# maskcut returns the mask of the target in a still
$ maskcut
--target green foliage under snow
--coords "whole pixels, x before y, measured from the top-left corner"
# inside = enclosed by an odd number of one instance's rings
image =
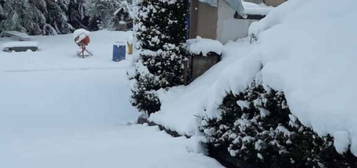
[[[134,75],[130,78],[135,79],[135,85],[132,91],[133,105],[137,106],[139,110],[149,114],[158,111],[160,108],[160,101],[156,94],[157,90],[183,84],[184,82],[184,66],[187,60],[184,47],[186,40],[187,31],[186,24],[185,25],[188,14],[188,1],[186,0],[171,1],[163,0],[146,0],[139,4],[137,20],[135,27],[137,41],[138,43],[137,48],[139,52],[139,57],[135,66],[136,69]]]
[[[314,132],[311,128],[303,125],[290,111],[283,92],[276,91],[253,82],[247,89],[237,94],[228,93],[219,108],[219,117],[213,118],[205,117],[202,121],[201,129],[203,133],[207,138],[207,143],[211,156],[232,167],[275,168],[350,168],[357,167],[357,158],[352,155],[350,151],[343,154],[338,154],[335,149],[333,143],[333,139],[330,135],[320,136]]]

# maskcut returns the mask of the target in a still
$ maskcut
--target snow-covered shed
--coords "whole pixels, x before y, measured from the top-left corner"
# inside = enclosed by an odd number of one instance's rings
[[[262,19],[275,5],[276,7],[287,0],[191,0],[190,19],[190,38],[194,38],[197,36],[218,40],[223,43],[245,37],[248,35],[248,29],[251,23],[258,20]]]

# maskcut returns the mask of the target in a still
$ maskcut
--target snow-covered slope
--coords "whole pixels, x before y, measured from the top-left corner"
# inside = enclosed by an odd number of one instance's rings
[[[152,120],[163,124],[170,128],[186,134],[192,134],[197,130],[191,126],[197,125],[197,115],[209,115],[214,114],[223,97],[227,91],[237,92],[244,88],[256,77],[275,89],[284,91],[291,111],[305,124],[311,127],[321,135],[329,133],[335,137],[335,145],[340,152],[344,151],[351,142],[352,152],[357,156],[357,107],[353,104],[357,97],[357,79],[355,74],[357,70],[356,61],[357,45],[357,25],[354,21],[357,16],[355,8],[357,2],[353,0],[343,0],[336,3],[324,0],[309,0],[305,1],[295,0],[290,0],[272,11],[266,18],[251,27],[250,33],[257,35],[259,40],[255,44],[249,45],[247,40],[225,45],[223,61],[187,87],[178,87],[162,94],[163,103],[161,111],[151,117]]]

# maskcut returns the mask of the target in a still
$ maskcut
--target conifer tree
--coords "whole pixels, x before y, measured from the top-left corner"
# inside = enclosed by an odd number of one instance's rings
[[[47,35],[52,34],[62,34],[71,33],[74,29],[81,28],[85,28],[89,30],[99,30],[97,20],[102,20],[106,22],[106,24],[99,28],[108,28],[105,26],[112,25],[113,19],[103,17],[102,19],[100,14],[113,16],[117,6],[127,0],[94,0],[90,1],[84,0],[0,0],[0,31],[16,31],[25,32],[34,35],[43,34]],[[90,7],[95,6],[91,4],[98,1],[103,1],[110,10],[106,11],[101,11],[96,8],[97,13],[92,18],[91,12],[88,12]]]
[[[64,1],[61,0],[57,1],[49,1],[47,0],[47,9],[45,14],[47,22],[46,20],[46,24],[47,23],[44,27],[43,30],[45,33],[43,34],[54,34],[59,33],[63,34],[70,33],[73,28],[69,23],[69,20],[66,14],[66,9],[64,6]]]
[[[89,14],[91,18],[95,18],[97,22],[97,26],[100,28],[110,28],[113,26],[113,22],[115,14],[115,11],[120,8],[121,8],[122,4],[122,1],[118,0],[91,0],[90,2],[88,15]]]
[[[0,6],[0,15],[7,16],[4,18],[0,17],[3,19],[0,23],[0,31],[13,30],[22,32],[26,32],[30,34],[47,34],[66,33],[70,33],[70,27],[67,22],[67,18],[65,9],[60,8],[64,5],[65,0],[52,1],[54,0],[18,0],[14,1],[1,1]],[[46,32],[46,30],[50,30],[50,32]]]
[[[145,0],[139,4],[137,23],[135,27],[137,42],[137,48],[139,52],[138,60],[135,65],[136,72],[132,77],[135,81],[135,85],[132,91],[133,105],[137,106],[139,110],[149,114],[158,111],[160,108],[160,101],[156,94],[156,91],[162,88],[168,88],[174,86],[184,84],[184,66],[187,60],[184,48],[187,34],[186,21],[188,14],[188,0]]]
[[[84,0],[70,0],[69,4],[68,5],[68,14],[69,22],[73,27],[78,28],[84,28],[89,29],[89,27],[87,27],[89,18],[90,17],[86,15],[86,9],[85,5],[86,1]]]
[[[18,1],[5,1],[2,6],[3,6],[3,9],[4,15],[7,15],[6,19],[0,23],[0,29],[4,29],[5,30],[10,29],[20,31],[24,31],[26,30],[24,26],[22,24],[22,20],[24,19],[20,18],[24,15],[25,6],[24,5],[24,0],[20,0]]]

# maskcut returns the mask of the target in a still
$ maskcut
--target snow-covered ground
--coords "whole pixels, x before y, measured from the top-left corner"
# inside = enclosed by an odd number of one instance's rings
[[[126,74],[128,61],[117,63],[111,61],[112,51],[112,43],[131,38],[131,32],[115,32],[102,31],[92,33],[92,42],[89,48],[95,56],[84,59],[76,57],[77,47],[74,43],[72,35],[64,35],[44,37],[39,36],[32,39],[39,42],[40,52],[7,53],[0,51],[0,167],[17,168],[99,168],[103,167],[158,168],[176,167],[195,168],[210,168],[221,167],[216,161],[201,154],[196,140],[183,138],[173,138],[155,127],[151,127],[139,125],[128,125],[127,123],[135,121],[139,113],[129,103],[130,92]],[[9,39],[0,39],[0,45],[9,41]]]

